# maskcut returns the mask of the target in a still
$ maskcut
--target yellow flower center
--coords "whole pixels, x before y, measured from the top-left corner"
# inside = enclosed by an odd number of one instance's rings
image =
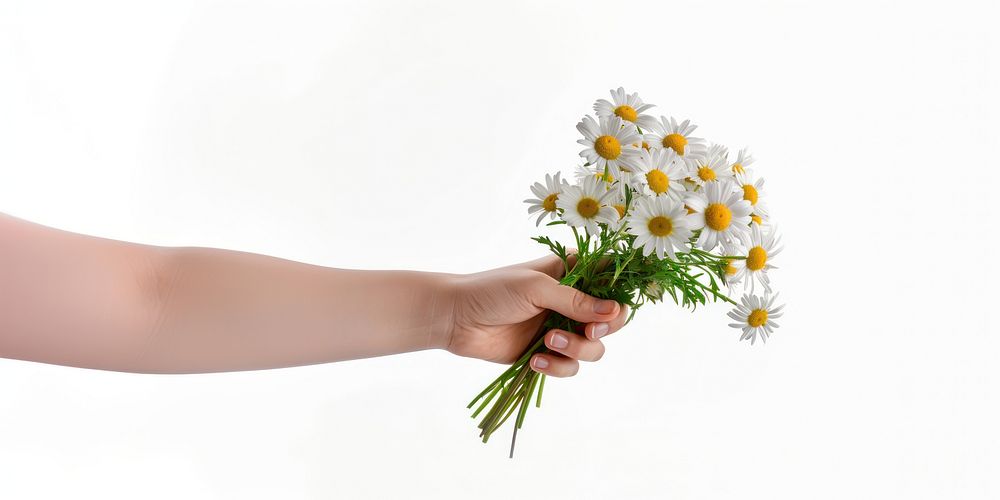
[[[751,205],[756,205],[758,198],[758,192],[754,186],[749,184],[745,184],[747,185],[743,185],[743,199],[750,202]]]
[[[744,167],[739,163],[734,163],[731,168],[734,173],[741,173],[741,174],[745,172]]]
[[[623,218],[625,215],[625,206],[623,205],[617,204],[612,206],[615,208],[619,215],[619,219]]]
[[[762,219],[759,215],[753,214],[752,213],[751,218],[752,222],[757,224],[760,225],[762,224]]]
[[[718,231],[724,231],[731,223],[732,213],[726,205],[719,203],[713,203],[708,205],[704,213],[706,225],[712,229]]]
[[[672,148],[679,155],[683,156],[685,148],[688,142],[686,138],[679,134],[673,133],[665,136],[662,140],[663,147],[668,148]]]
[[[747,319],[748,325],[752,327],[759,327],[765,324],[768,318],[768,314],[766,310],[762,309],[754,309],[749,315]]]
[[[738,271],[736,267],[733,266],[731,260],[725,260],[726,264],[725,273],[726,275],[731,276],[735,275]]]
[[[659,194],[665,193],[668,189],[669,185],[669,178],[665,173],[659,170],[652,170],[646,174],[647,181],[650,188],[654,193]]]
[[[648,222],[648,228],[651,233],[656,236],[661,237],[669,236],[673,230],[673,226],[672,222],[669,218],[662,216],[658,216],[651,218]]]
[[[609,160],[616,159],[621,153],[621,144],[615,136],[605,135],[597,138],[594,145],[595,151],[602,157]]]
[[[765,267],[767,257],[767,253],[761,246],[755,246],[749,250],[746,262],[747,268],[754,271],[759,271]]]
[[[701,166],[698,171],[698,175],[701,180],[707,182],[715,180],[717,176],[715,172],[710,167],[706,166]]]
[[[544,210],[550,212],[554,212],[556,209],[556,202],[558,197],[558,193],[554,193],[549,195],[543,200],[542,205]]]
[[[593,218],[598,212],[600,207],[597,200],[589,197],[584,197],[577,203],[577,212],[585,218]]]
[[[684,207],[687,211],[687,214],[690,215],[696,213],[696,210],[695,210],[689,206],[685,205]]]
[[[597,179],[602,180],[608,183],[613,183],[614,181],[614,177],[609,173],[599,172],[594,174]]]
[[[637,120],[637,113],[635,109],[627,105],[621,105],[614,110],[614,114],[627,121],[634,122]]]

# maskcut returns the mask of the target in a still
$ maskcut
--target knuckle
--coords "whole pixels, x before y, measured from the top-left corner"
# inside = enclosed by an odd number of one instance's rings
[[[564,265],[562,261],[559,257],[555,255],[550,255],[545,262],[545,274],[550,277],[562,275],[564,270]]]
[[[528,278],[532,283],[540,286],[549,284],[553,281],[552,277],[540,271],[531,270],[528,274]]]
[[[522,287],[526,288],[526,293],[534,302],[540,302],[544,300],[549,293],[549,287],[551,278],[543,273],[535,271],[531,271],[523,277],[523,280],[519,281],[518,285]]]

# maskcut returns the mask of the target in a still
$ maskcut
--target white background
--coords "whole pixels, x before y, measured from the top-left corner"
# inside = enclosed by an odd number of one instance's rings
[[[578,164],[575,124],[608,89],[624,84],[668,114],[693,118],[701,135],[735,148],[750,145],[787,246],[773,276],[789,307],[781,328],[766,346],[739,343],[721,304],[692,314],[670,305],[647,308],[625,330],[607,339],[608,354],[570,380],[549,379],[542,410],[529,413],[513,462],[506,458],[509,429],[484,446],[464,406],[502,367],[437,351],[276,371],[186,376],[132,375],[0,360],[0,498],[995,498],[1000,495],[996,305],[997,153],[1000,37],[985,2],[481,2],[49,2],[0,2],[0,212],[77,232],[160,245],[213,246],[259,252],[327,266],[471,272],[542,255],[524,204],[530,182]]]

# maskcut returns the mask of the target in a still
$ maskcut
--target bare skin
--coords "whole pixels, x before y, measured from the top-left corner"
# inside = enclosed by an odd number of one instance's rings
[[[555,256],[468,275],[403,271],[358,271],[317,266],[253,253],[198,247],[158,247],[101,238],[57,230],[0,213],[0,357],[98,369],[145,373],[190,373],[266,369],[338,361],[440,348],[461,356],[510,364],[527,347],[550,309],[585,324],[583,335],[556,330],[546,331],[546,343],[553,352],[534,356],[531,365],[536,371],[560,378],[577,374],[580,361],[597,361],[605,351],[600,338],[621,328],[628,312],[616,302],[599,300],[557,283],[564,266]]]

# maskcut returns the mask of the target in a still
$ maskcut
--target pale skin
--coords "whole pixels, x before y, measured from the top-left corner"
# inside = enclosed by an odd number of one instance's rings
[[[582,361],[598,361],[606,351],[601,338],[622,328],[628,311],[617,302],[598,299],[557,283],[565,268],[555,255],[469,275],[408,271],[360,271],[318,266],[258,254],[202,247],[165,247],[126,242],[67,232],[0,213],[0,357],[87,368],[142,373],[195,373],[265,369],[339,361],[431,349],[502,363],[512,363],[530,343],[550,309],[586,325],[580,333],[552,330],[545,332],[545,342],[551,351],[531,358],[531,369],[555,377],[575,376]]]

